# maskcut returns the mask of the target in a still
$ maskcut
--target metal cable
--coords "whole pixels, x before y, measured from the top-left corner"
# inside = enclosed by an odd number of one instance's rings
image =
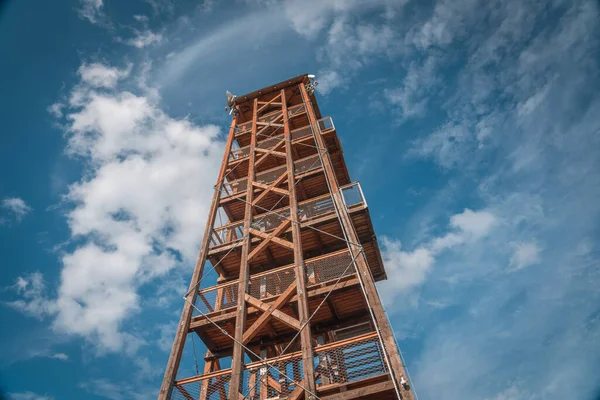
[[[398,399],[402,399],[398,385],[395,379],[393,378],[391,365],[383,339],[375,318],[369,298],[366,292],[362,278],[362,277],[355,263],[355,267],[361,288],[364,296],[372,319],[379,339],[383,350],[385,360],[389,371],[392,376],[392,380]],[[341,222],[341,216],[335,201],[334,202],[334,207],[341,226],[342,231],[348,245],[350,251],[352,252],[346,231],[343,224]],[[329,182],[329,178],[325,172],[325,176],[329,191],[333,198],[333,193],[331,189],[331,183]],[[317,132],[315,132],[315,128],[311,122],[310,126],[316,143],[317,142],[316,138]],[[303,92],[302,94],[306,105],[310,104],[310,99],[305,97]],[[321,159],[322,166],[324,169],[324,164],[321,153],[319,151],[319,156]]]

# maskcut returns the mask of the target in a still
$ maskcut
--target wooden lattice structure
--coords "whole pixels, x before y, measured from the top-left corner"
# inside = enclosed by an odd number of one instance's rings
[[[359,184],[350,180],[332,118],[321,116],[309,76],[303,75],[237,98],[225,152],[201,248],[158,399],[354,399],[413,399],[396,343],[375,287],[375,282],[386,277],[366,202]],[[200,338],[208,350],[204,355],[204,369],[194,376],[180,377],[178,372],[183,351],[191,336]],[[219,276],[210,283],[209,273]],[[224,215],[226,222],[219,221],[218,215]]]

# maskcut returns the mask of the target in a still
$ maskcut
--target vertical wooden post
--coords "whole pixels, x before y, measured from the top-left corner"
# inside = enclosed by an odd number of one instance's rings
[[[303,327],[300,332],[302,357],[304,376],[304,386],[310,393],[316,393],[316,388],[314,376],[314,365],[311,339],[312,338],[309,317],[308,301],[306,289],[306,274],[302,246],[300,227],[298,223],[298,212],[293,155],[286,100],[285,89],[281,90],[281,98],[284,128],[284,135],[286,151],[287,156],[286,161],[288,176],[288,185],[290,209],[290,217],[293,222],[291,226],[294,249],[294,262],[296,278],[298,305],[299,322]],[[305,399],[311,399],[312,395],[305,393]]]
[[[238,291],[238,299],[233,349],[232,364],[231,368],[232,372],[229,390],[229,400],[237,400],[240,396],[240,387],[243,370],[245,352],[242,344],[243,336],[246,326],[247,309],[245,297],[248,288],[249,270],[248,255],[251,249],[251,238],[249,233],[252,220],[252,206],[254,189],[255,169],[255,149],[256,143],[257,121],[258,99],[254,99],[253,110],[251,140],[249,151],[249,159],[244,226],[244,230],[245,238],[242,245]]]
[[[358,269],[358,273],[365,290],[368,301],[373,311],[375,321],[382,336],[384,349],[388,356],[391,366],[390,374],[396,385],[401,391],[402,398],[412,400],[413,396],[411,391],[404,390],[400,384],[400,376],[406,376],[393,334],[377,292],[373,278],[365,257],[358,245],[359,241],[348,212],[343,200],[335,174],[332,162],[328,152],[326,152],[327,146],[321,134],[312,103],[303,82],[299,86],[305,105],[311,126],[312,126],[316,144],[322,155],[323,167],[329,183],[332,198],[340,214],[340,223],[347,236],[349,249]]]
[[[202,276],[206,259],[208,253],[211,234],[216,217],[217,211],[220,201],[220,193],[223,183],[230,153],[235,134],[234,130],[237,122],[237,117],[234,117],[231,123],[223,160],[215,188],[207,222],[199,254],[196,263],[188,291],[189,301],[185,301],[174,341],[161,386],[158,398],[160,400],[165,400],[170,399],[173,388],[173,383],[176,377],[184,347],[186,335],[189,331],[190,323],[193,312],[192,304],[195,302],[197,296],[198,284]]]

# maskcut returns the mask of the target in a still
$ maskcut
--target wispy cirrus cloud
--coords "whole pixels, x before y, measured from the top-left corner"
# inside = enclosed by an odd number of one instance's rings
[[[8,218],[16,220],[16,222],[21,222],[22,219],[34,209],[27,204],[24,200],[18,197],[7,197],[2,200],[1,205],[2,208],[8,216],[7,218],[0,218],[0,226],[3,222],[1,221],[8,222]]]

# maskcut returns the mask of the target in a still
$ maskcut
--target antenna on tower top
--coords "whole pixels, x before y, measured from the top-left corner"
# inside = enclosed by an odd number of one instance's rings
[[[226,113],[228,111],[230,115],[236,112],[236,100],[237,96],[228,91],[226,91],[227,100],[227,104],[225,108]]]
[[[306,86],[307,93],[310,95],[313,95],[315,90],[316,86],[318,86],[318,82],[315,79],[315,75],[313,74],[308,74],[307,76],[309,80],[309,82]]]

